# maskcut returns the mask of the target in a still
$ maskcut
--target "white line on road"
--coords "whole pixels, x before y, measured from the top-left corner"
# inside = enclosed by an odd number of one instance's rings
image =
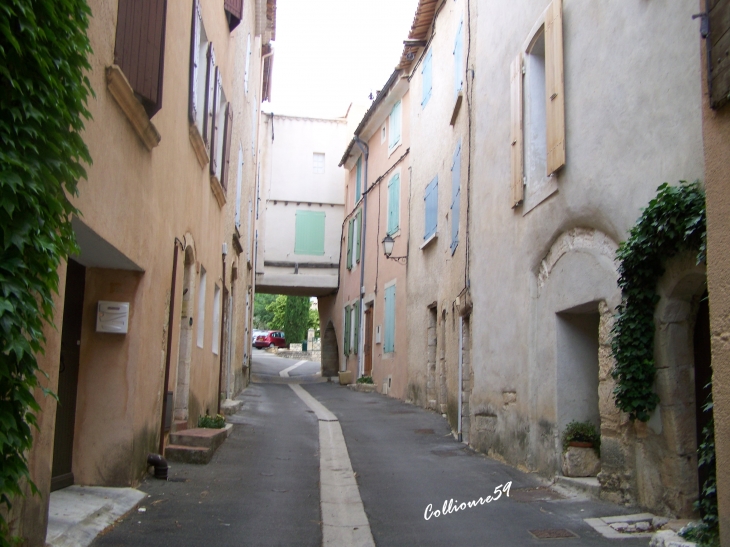
[[[288,385],[316,415],[319,421],[320,465],[320,493],[322,520],[323,547],[376,547],[354,475],[341,427],[335,415],[298,384]]]
[[[289,377],[289,372],[304,364],[308,362],[307,360],[301,360],[295,364],[281,371],[280,371],[279,375],[282,377]]]

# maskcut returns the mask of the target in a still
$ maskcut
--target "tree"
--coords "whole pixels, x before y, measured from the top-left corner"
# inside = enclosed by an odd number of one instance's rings
[[[289,343],[297,343],[307,338],[307,332],[310,322],[310,301],[308,297],[300,297],[279,295],[272,303],[267,306],[267,311],[271,313],[273,317],[269,324],[272,329],[283,330]]]
[[[267,307],[276,299],[276,295],[260,293],[256,293],[254,297],[254,307],[253,324],[254,328],[264,329],[275,328],[270,325],[273,318],[273,313],[267,310]]]

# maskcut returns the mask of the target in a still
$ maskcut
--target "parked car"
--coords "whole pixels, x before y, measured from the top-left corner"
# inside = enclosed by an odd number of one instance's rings
[[[286,345],[285,333],[281,331],[269,331],[261,334],[256,337],[252,345],[257,348],[270,347],[275,346],[281,348],[285,347]]]
[[[262,335],[266,335],[268,331],[258,329],[254,329],[252,332],[252,343],[256,341],[257,337]]]

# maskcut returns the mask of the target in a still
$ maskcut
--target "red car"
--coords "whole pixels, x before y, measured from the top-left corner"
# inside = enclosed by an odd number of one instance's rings
[[[253,346],[257,348],[271,347],[274,346],[281,348],[285,347],[286,345],[285,333],[281,331],[269,331],[266,333],[257,335],[253,342]]]

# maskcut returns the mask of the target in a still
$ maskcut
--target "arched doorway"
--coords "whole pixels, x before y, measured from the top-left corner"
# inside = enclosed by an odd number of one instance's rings
[[[174,412],[174,420],[187,422],[188,418],[189,385],[193,335],[193,319],[195,264],[194,252],[191,246],[187,246],[185,252],[185,260],[184,265],[180,330],[179,351],[176,382]]]
[[[322,343],[322,377],[332,377],[337,376],[339,367],[339,354],[335,329],[332,322],[329,321],[325,330]]]

